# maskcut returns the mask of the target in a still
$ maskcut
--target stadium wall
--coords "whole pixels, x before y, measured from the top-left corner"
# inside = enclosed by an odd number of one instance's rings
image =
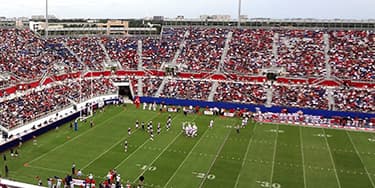
[[[157,103],[163,103],[167,105],[190,106],[199,106],[203,108],[209,107],[210,108],[214,107],[228,109],[247,109],[254,112],[258,109],[264,112],[272,112],[276,113],[280,112],[284,109],[287,109],[288,112],[293,113],[301,110],[304,114],[308,114],[312,115],[321,116],[328,118],[335,117],[333,116],[346,117],[371,118],[375,118],[375,114],[371,113],[352,112],[336,111],[323,110],[304,108],[286,107],[278,106],[266,107],[262,105],[246,104],[239,103],[219,102],[213,102],[194,100],[177,99],[169,98],[142,97],[140,97],[140,102],[152,103],[156,102]]]

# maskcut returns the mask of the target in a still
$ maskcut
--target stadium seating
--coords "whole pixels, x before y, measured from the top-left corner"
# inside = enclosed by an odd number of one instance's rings
[[[333,30],[267,29],[193,27],[162,28],[161,38],[141,37],[67,37],[51,38],[47,40],[40,38],[28,29],[14,29],[4,28],[0,29],[0,72],[10,75],[10,79],[4,79],[0,80],[1,89],[13,86],[12,90],[17,90],[20,83],[41,80],[44,75],[54,76],[59,75],[62,71],[66,73],[81,72],[89,69],[93,71],[103,71],[106,55],[100,43],[102,43],[110,58],[120,63],[124,71],[139,70],[138,40],[142,40],[142,68],[150,70],[159,70],[164,62],[172,62],[174,56],[180,47],[181,42],[186,41],[180,55],[175,63],[183,65],[185,73],[209,73],[217,70],[224,48],[228,33],[233,31],[233,36],[229,44],[227,55],[224,60],[223,73],[238,76],[258,75],[261,69],[273,65],[286,68],[287,76],[301,78],[322,78],[325,74],[325,51],[324,34],[328,34],[329,49],[328,54],[333,76],[343,79],[366,81],[375,81],[375,31],[361,30]],[[63,81],[63,85],[55,85],[39,91],[33,90],[24,95],[7,100],[3,100],[0,105],[3,110],[0,121],[12,128],[23,122],[32,120],[46,113],[79,101],[80,90],[82,86],[82,99],[87,99],[93,96],[116,92],[116,89],[108,78],[95,78],[91,90],[91,81],[86,79],[80,81],[70,79]],[[295,85],[284,83],[284,85],[274,84],[272,105],[299,107],[319,109],[328,109],[327,94],[325,87],[299,84]],[[238,82],[225,80],[219,82],[219,86],[213,96],[213,101],[250,103],[263,105],[266,101],[265,85],[261,84],[252,84],[245,80]],[[339,87],[333,89],[336,110],[348,111],[375,112],[375,94],[373,88],[359,88]],[[207,100],[213,84],[210,80],[205,80],[208,76],[202,76],[197,80],[186,80],[179,78],[170,79],[165,85],[160,96],[186,99]],[[145,73],[142,90],[145,96],[154,96],[162,82],[162,78],[151,76]],[[137,94],[137,78],[132,77],[133,91]]]
[[[336,110],[343,111],[352,111],[367,112],[374,113],[375,111],[375,90],[362,89],[346,88],[342,87],[344,88],[337,88],[334,92],[336,108]]]
[[[29,30],[11,29],[0,29],[0,70],[2,73],[7,72],[14,74],[18,79],[29,80],[34,80],[42,76],[44,72],[48,70],[52,63],[60,60],[60,58],[55,52],[55,51],[48,46],[46,41],[38,38]]]
[[[206,28],[192,27],[180,28],[164,28],[161,39],[146,38],[112,37],[64,37],[45,40],[38,37],[29,30],[13,29],[0,29],[0,50],[1,48],[0,66],[1,72],[9,72],[22,79],[33,80],[39,78],[47,71],[56,71],[53,65],[57,63],[65,64],[64,70],[68,72],[84,70],[85,66],[92,70],[98,71],[103,69],[103,61],[105,61],[105,53],[99,44],[103,43],[111,59],[120,62],[124,70],[135,70],[138,66],[137,41],[142,40],[143,67],[150,69],[159,69],[164,62],[171,62],[182,41],[185,40],[186,44],[177,60],[178,64],[186,65],[185,72],[210,72],[217,69],[228,32],[233,32],[233,37],[229,44],[229,49],[223,65],[225,72],[246,75],[258,74],[263,67],[268,67],[273,64],[284,67],[289,75],[295,77],[319,77],[325,74],[324,48],[325,44],[323,38],[324,33],[329,35],[329,60],[333,70],[333,75],[340,78],[369,81],[375,79],[375,52],[371,49],[375,46],[374,37],[374,31],[366,31],[336,30],[327,32],[322,30],[300,30],[296,29],[286,30],[243,29]],[[65,48],[64,43],[83,61],[83,65]],[[184,33],[189,30],[189,35],[184,39]],[[273,54],[273,44],[276,45],[277,50]],[[279,38],[274,38],[277,33]]]
[[[10,128],[14,127],[21,124],[35,119],[41,116],[54,111],[65,107],[70,104],[69,100],[63,95],[67,89],[65,86],[55,86],[50,88],[39,91],[33,91],[21,97],[16,97],[10,100],[1,102],[0,105],[2,112],[0,116],[0,120],[5,127]]]
[[[325,67],[324,56],[324,45],[323,36],[324,32],[320,30],[280,30],[276,32],[279,34],[279,41],[277,41],[278,47],[278,58],[276,62],[278,66],[285,67],[287,72],[292,76],[306,77],[323,76]]]
[[[39,91],[31,91],[24,95],[15,97],[9,100],[1,101],[0,106],[2,112],[0,115],[0,121],[4,127],[12,128],[19,125],[33,120],[39,117],[66,107],[73,104],[70,100],[78,102],[100,95],[107,94],[114,94],[117,90],[109,79],[102,78],[100,79],[93,79],[91,84],[91,80],[82,80],[81,82],[72,80],[68,80],[61,84],[45,88]],[[80,90],[80,86],[84,86],[81,92]]]
[[[247,103],[258,104],[264,104],[266,100],[266,96],[265,91],[263,85],[259,84],[233,83],[235,82],[229,83],[231,82],[223,82],[219,84],[219,85],[214,96],[214,101],[227,102]]]
[[[230,32],[226,29],[216,28],[205,28],[207,29],[199,28],[188,28],[189,36],[185,40],[186,44],[180,56],[177,60],[177,64],[178,63],[186,65],[186,70],[191,71],[210,72],[217,69],[224,46],[226,38],[227,33]]]
[[[331,63],[334,68],[334,75],[338,77],[343,78],[358,80],[375,80],[375,31],[362,31],[358,30],[356,31],[348,30],[346,31],[342,30],[337,31],[329,31],[330,39],[330,49],[329,54]]]
[[[148,96],[154,96],[155,94],[162,82],[162,80],[161,78],[153,77],[142,78],[143,85],[142,89],[143,93],[143,95]],[[133,84],[133,91],[137,96],[138,92],[138,88],[137,86],[138,84],[138,80],[133,78],[131,80]]]
[[[224,67],[225,72],[238,74],[251,75],[260,73],[260,69],[264,67],[269,67],[273,58],[272,51],[272,46],[274,33],[272,30],[254,29],[232,29],[233,35],[225,62]]]
[[[95,37],[84,37],[80,38],[67,38],[65,41],[66,45],[77,55],[84,64],[87,67],[91,70],[96,71],[103,70],[103,63],[105,59],[105,54],[103,50],[100,46],[99,43],[102,39]]]
[[[136,70],[138,65],[137,46],[137,42],[135,39],[125,38],[106,38],[102,40],[105,47],[112,61],[116,61],[120,62],[123,69],[128,70]]]
[[[173,79],[166,83],[160,96],[161,97],[175,98],[184,99],[203,100],[207,100],[211,89],[212,83],[208,81],[204,81],[182,80],[175,80]]]
[[[84,101],[93,97],[94,97],[106,94],[112,94],[116,93],[117,89],[112,83],[109,79],[103,78],[101,79],[88,79],[80,81],[74,81],[68,80],[64,83],[69,89],[66,91],[65,96],[72,100],[76,101],[77,102]]]
[[[281,85],[273,86],[274,90],[272,100],[273,105],[283,106],[298,107],[307,108],[324,109],[328,109],[328,103],[327,94],[325,89],[320,87],[305,85],[296,86],[288,85],[289,86]]]

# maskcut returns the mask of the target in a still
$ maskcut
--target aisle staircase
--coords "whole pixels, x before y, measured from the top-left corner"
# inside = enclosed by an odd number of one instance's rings
[[[138,40],[137,44],[137,48],[138,62],[138,70],[142,71],[143,69],[143,61],[142,46],[142,40]]]
[[[266,101],[265,106],[267,107],[271,107],[272,105],[273,89],[273,87],[271,86],[267,87],[269,88],[265,88],[266,92]]]
[[[138,78],[137,89],[138,91],[137,96],[143,96],[143,81],[141,77]]]
[[[67,45],[65,44],[67,43],[63,42],[63,46],[75,57],[80,64],[82,64],[83,67],[85,67],[85,64],[83,62],[73,50]]]
[[[224,72],[223,65],[224,67],[224,62],[227,57],[227,54],[230,46],[230,42],[232,38],[233,34],[233,33],[231,30],[227,35],[224,48],[222,53],[220,61],[218,67],[216,71],[216,73]]]
[[[208,101],[212,102],[213,100],[214,102],[214,97],[217,89],[219,85],[218,81],[214,81],[212,85],[210,93],[208,97]]]
[[[333,88],[328,88],[326,89],[328,104],[328,110],[336,110],[335,106],[335,102],[333,92]]]
[[[164,87],[167,82],[168,82],[169,78],[170,77],[164,77],[161,84],[160,85],[156,93],[155,92],[155,97],[160,97],[161,92],[164,90]]]

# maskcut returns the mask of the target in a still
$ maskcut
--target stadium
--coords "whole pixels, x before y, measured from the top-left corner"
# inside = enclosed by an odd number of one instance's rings
[[[2,135],[0,142],[1,161],[0,186],[15,188],[106,187],[115,188],[128,187],[209,188],[213,187],[228,188],[314,188],[375,187],[375,23],[374,19],[360,20],[338,19],[284,19],[248,18],[242,15],[239,7],[237,20],[227,15],[203,15],[195,19],[156,16],[142,19],[59,19],[49,15],[15,20],[0,17],[0,127]]]

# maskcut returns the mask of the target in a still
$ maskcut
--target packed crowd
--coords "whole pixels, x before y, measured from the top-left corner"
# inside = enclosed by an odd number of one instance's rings
[[[20,79],[33,80],[42,76],[49,68],[54,62],[58,62],[61,58],[55,53],[55,51],[48,46],[46,41],[38,38],[29,30],[11,29],[0,29],[0,70],[2,73],[6,72],[10,73],[14,73],[16,77]]]
[[[202,100],[207,100],[209,94],[211,90],[212,83],[208,81],[204,81],[182,80],[171,80],[165,84],[163,90],[160,95],[160,97],[175,98],[183,99]]]
[[[375,80],[375,31],[348,30],[350,31],[333,31],[329,32],[330,38],[330,49],[329,54],[331,63],[334,68],[333,74],[338,77],[359,80]]]
[[[341,111],[352,111],[367,112],[374,113],[375,111],[375,90],[359,89],[338,88],[334,91],[336,110]]]
[[[117,93],[117,89],[113,84],[111,80],[104,78],[100,78],[102,79],[88,79],[80,80],[82,81],[77,80],[73,82],[69,80],[63,83],[67,88],[67,90],[65,94],[66,97],[77,102],[83,101],[91,98],[94,97],[107,94],[115,94]]]
[[[186,64],[187,70],[192,71],[206,72],[210,72],[217,69],[225,44],[226,39],[228,31],[227,29],[217,28],[189,28],[189,36],[185,39],[186,43],[184,48],[181,53],[180,57],[177,59],[177,63]]]
[[[300,30],[296,29],[286,30],[245,29],[205,28],[195,27],[183,27],[179,28],[163,28],[160,39],[148,38],[112,37],[70,37],[52,38],[47,40],[40,38],[28,29],[0,29],[0,72],[10,72],[21,79],[34,80],[39,78],[48,71],[56,71],[55,64],[62,64],[65,71],[71,72],[88,68],[92,70],[103,70],[103,63],[106,59],[105,52],[106,50],[112,60],[120,62],[124,70],[138,69],[139,58],[137,52],[138,40],[142,41],[143,68],[159,69],[164,62],[171,62],[182,41],[186,42],[176,63],[186,65],[186,71],[210,72],[217,69],[221,58],[227,37],[229,32],[233,32],[233,36],[229,44],[228,52],[224,62],[223,71],[238,74],[258,74],[261,68],[274,64],[285,68],[289,75],[302,77],[311,76],[321,76],[325,74],[324,34],[328,34],[329,51],[328,53],[329,61],[332,66],[333,74],[338,77],[359,80],[373,80],[375,76],[375,39],[375,32],[368,30],[335,30],[331,31],[315,30]],[[83,62],[78,61],[75,55]]]
[[[66,88],[60,85],[61,86],[56,86],[46,89],[39,91],[33,91],[21,97],[17,97],[10,100],[4,101],[0,103],[1,112],[0,115],[0,120],[3,126],[10,128],[14,127],[18,125],[35,119],[47,113],[55,111],[65,107],[70,104],[69,100],[64,96]]]
[[[260,73],[260,69],[269,66],[273,59],[272,50],[272,46],[274,33],[272,30],[254,29],[232,29],[233,35],[230,44],[226,59],[223,67],[225,71],[229,73],[244,74],[256,74]]]
[[[93,79],[91,87],[91,81],[89,80],[75,81],[70,80],[60,85],[53,86],[49,88],[45,88],[39,91],[32,91],[22,96],[19,96],[9,100],[6,100],[0,103],[0,107],[1,111],[0,116],[0,121],[3,126],[10,128],[12,128],[19,125],[36,119],[39,117],[66,107],[72,104],[70,100],[73,100],[79,102],[81,93],[80,89],[80,85],[84,86],[82,89],[82,100],[97,96],[99,95],[116,93],[117,89],[109,79]]]
[[[220,83],[215,93],[214,97],[214,101],[223,102],[249,103],[256,104],[264,104],[266,101],[266,93],[263,85],[257,84],[235,83],[224,82]]]
[[[292,76],[306,77],[317,76],[324,76],[325,65],[324,52],[324,43],[323,36],[324,32],[320,30],[281,30],[277,32],[279,35],[277,43],[278,51],[278,57],[276,61],[277,65],[280,66],[285,67],[286,71]]]
[[[136,70],[138,65],[138,58],[139,58],[137,54],[137,40],[129,38],[105,38],[107,39],[103,39],[103,44],[107,50],[108,54],[112,61],[118,61],[121,65],[123,70]]]
[[[65,39],[65,42],[68,47],[77,55],[84,64],[87,67],[91,70],[97,71],[98,70],[103,70],[103,63],[105,60],[105,53],[102,48],[101,49],[100,43],[102,39],[97,37],[83,37],[79,38],[69,38]]]
[[[307,108],[324,109],[328,109],[328,104],[327,93],[325,89],[321,87],[311,86],[307,85],[299,86],[293,86],[289,85],[287,86],[277,85],[279,86],[273,85],[273,96],[272,101],[273,105],[284,106],[298,107]]]
[[[148,77],[142,79],[143,86],[142,87],[143,95],[148,96],[154,96],[156,93],[162,82],[162,80],[161,78],[153,77]],[[131,79],[133,91],[135,95],[138,95],[138,79]]]
[[[143,67],[145,67],[149,69],[160,69],[162,64],[172,62],[172,60],[176,52],[179,47],[179,41],[177,41],[166,39],[163,38],[162,40],[156,39],[147,38],[147,39],[142,40],[142,47]]]

